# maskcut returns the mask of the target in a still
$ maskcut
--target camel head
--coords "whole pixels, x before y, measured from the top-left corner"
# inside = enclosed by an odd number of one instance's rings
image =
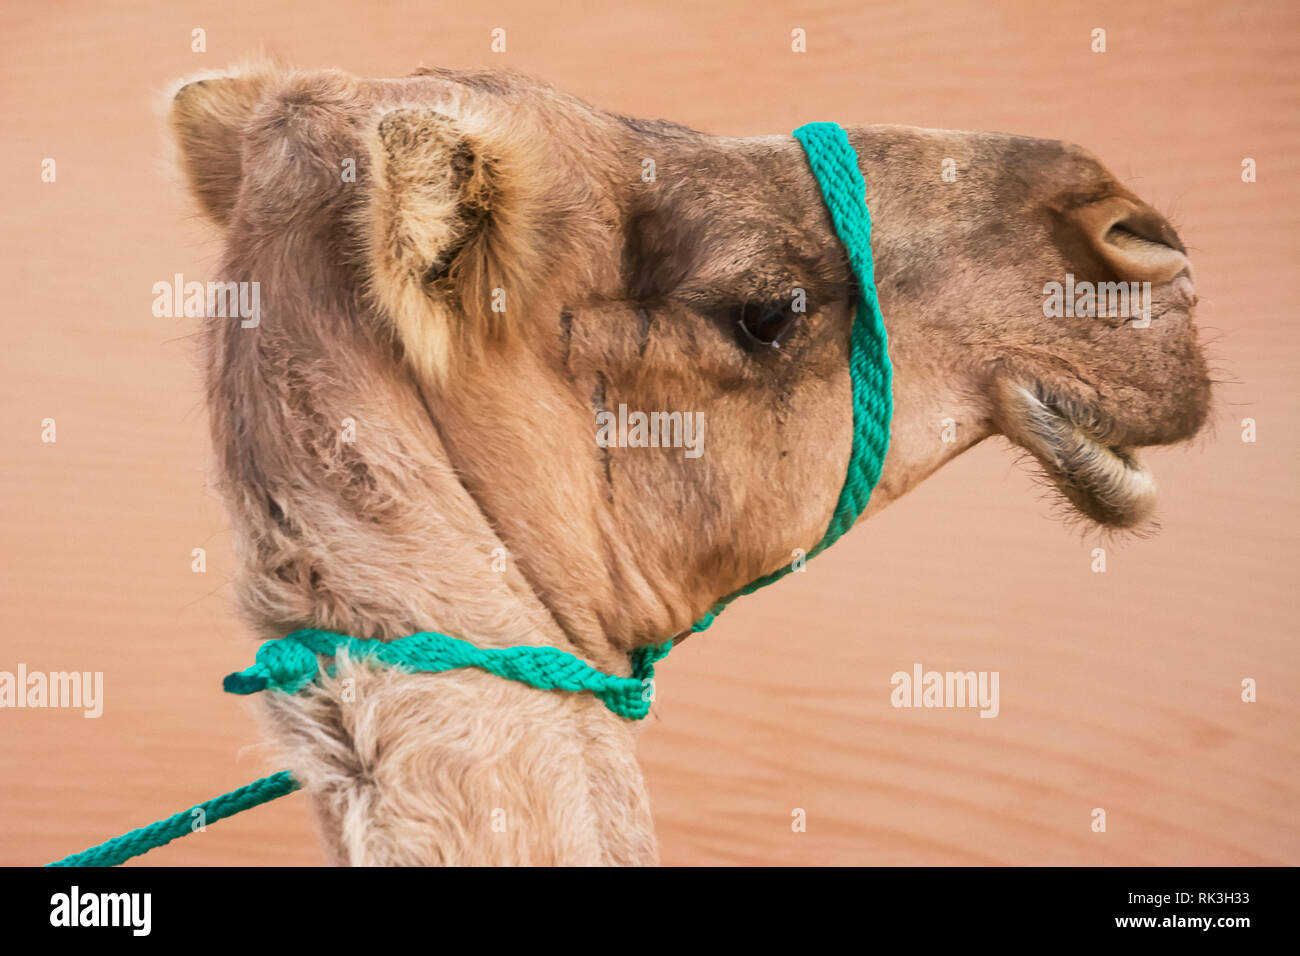
[[[271,500],[246,504],[283,537],[328,538],[331,518],[306,531],[309,495],[332,495],[360,526],[383,525],[419,483],[401,467],[421,441],[433,449],[480,509],[485,533],[504,544],[531,589],[582,647],[598,635],[622,649],[682,632],[720,596],[797,558],[820,540],[843,482],[852,438],[847,336],[858,290],[800,145],[786,133],[738,140],[612,114],[513,74],[428,71],[393,81],[261,67],[183,87],[170,117],[193,195],[226,237],[221,280],[261,282],[262,323],[253,330],[227,320],[209,331],[209,379],[219,448],[233,484],[278,486]],[[1196,300],[1190,264],[1175,230],[1085,150],[1058,142],[1001,134],[850,125],[855,117],[807,117],[844,123],[861,162],[873,224],[876,277],[894,364],[893,438],[870,512],[897,498],[958,453],[997,433],[1024,448],[1076,511],[1106,526],[1137,527],[1151,515],[1154,485],[1136,450],[1193,436],[1206,416],[1209,384],[1192,317]],[[348,448],[324,434],[349,407],[365,408],[372,429]],[[320,459],[313,470],[290,462],[286,451]],[[293,523],[284,517],[294,493],[304,496]]]

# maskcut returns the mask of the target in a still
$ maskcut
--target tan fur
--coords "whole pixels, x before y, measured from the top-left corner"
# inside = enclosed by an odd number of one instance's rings
[[[261,326],[209,319],[203,337],[212,431],[239,552],[238,598],[251,628],[266,639],[309,624],[382,641],[419,630],[441,630],[489,648],[538,643],[562,648],[605,670],[627,673],[629,650],[683,633],[716,599],[807,550],[822,536],[843,479],[852,435],[846,348],[856,288],[799,145],[786,135],[737,140],[612,115],[514,74],[434,71],[392,81],[266,66],[179,92],[171,120],[193,193],[227,238],[216,280],[262,282]],[[1083,512],[1120,525],[1139,520],[1140,474],[1119,472],[1133,447],[1188,438],[1204,419],[1208,383],[1190,316],[1195,299],[1175,233],[1082,149],[998,134],[864,127],[849,131],[866,174],[880,292],[895,366],[893,439],[871,514],[968,447],[999,431],[1022,443]],[[542,692],[473,671],[414,676],[342,663],[338,677],[298,697],[267,696],[268,730],[314,798],[330,859],[342,863],[648,863],[656,858],[648,800],[632,754],[635,730],[589,695]],[[1138,331],[1120,319],[1044,319],[1041,285],[1068,272],[1159,282],[1153,327]],[[677,448],[597,448],[594,415],[624,403],[631,409],[704,412],[706,454],[690,460]],[[735,326],[744,303],[780,300],[799,286],[809,307],[779,351],[744,347]],[[955,419],[958,441],[939,442],[942,418]],[[944,158],[958,159],[957,182],[939,180]],[[506,312],[492,311],[492,290],[505,289]],[[355,184],[339,176],[346,159],[357,163]],[[642,181],[643,159],[655,159],[657,178]]]

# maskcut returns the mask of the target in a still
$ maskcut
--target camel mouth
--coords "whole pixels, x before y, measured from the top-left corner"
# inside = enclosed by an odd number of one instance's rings
[[[1002,388],[1002,429],[1005,435],[1035,458],[1050,482],[1076,511],[1101,525],[1114,528],[1135,528],[1150,519],[1156,504],[1155,479],[1140,462],[1133,448],[1109,442],[1105,436],[1111,429],[1096,409],[1051,397],[1040,388],[1008,383]]]

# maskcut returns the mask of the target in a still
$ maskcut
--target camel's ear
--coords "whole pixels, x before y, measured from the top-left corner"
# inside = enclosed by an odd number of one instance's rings
[[[173,98],[169,121],[180,153],[180,164],[186,175],[191,190],[206,214],[221,226],[227,224],[238,194],[241,177],[242,134],[267,86],[268,78],[265,74],[250,74],[245,76],[223,77],[194,81],[183,86]]]
[[[507,296],[517,303],[524,300],[524,285],[533,272],[537,251],[528,222],[529,203],[524,184],[502,143],[482,131],[470,132],[463,122],[427,109],[398,109],[382,116],[371,139],[371,182],[368,236],[373,295],[379,307],[395,323],[409,358],[418,369],[436,378],[444,372],[456,352],[470,350],[485,336],[504,332],[509,314]]]

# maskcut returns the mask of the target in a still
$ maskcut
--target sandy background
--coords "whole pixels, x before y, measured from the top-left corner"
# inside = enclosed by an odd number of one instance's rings
[[[299,64],[394,76],[421,65],[518,67],[606,107],[728,134],[778,133],[814,119],[1001,130],[1083,142],[1177,224],[1198,268],[1201,317],[1221,379],[1214,432],[1191,448],[1148,455],[1163,488],[1163,533],[1154,540],[1108,543],[1108,573],[1091,572],[1093,540],[1060,526],[1005,446],[991,442],[962,458],[783,584],[746,599],[666,662],[641,748],[666,863],[1085,864],[1300,864],[1300,645],[1296,642],[1298,369],[1300,330],[1295,281],[1300,239],[1300,8],[1292,3],[805,3],[639,4],[623,12],[588,3],[66,3],[7,2],[0,11],[0,205],[3,209],[0,486],[0,670],[103,670],[107,687],[102,719],[62,710],[0,711],[0,863],[43,863],[273,771],[245,703],[220,693],[219,677],[250,662],[253,646],[230,612],[230,534],[219,504],[204,488],[209,449],[188,320],[154,319],[150,286],[179,272],[199,277],[216,257],[216,239],[161,171],[161,132],[150,99],[167,80],[266,48]],[[301,794],[150,854],[153,864],[315,864],[321,860]],[[972,710],[892,710],[888,676],[917,662],[935,670],[1000,670],[1001,716],[981,721]],[[508,54],[489,54],[489,31],[507,28]],[[1108,53],[1088,51],[1093,27],[1108,30]],[[791,28],[807,30],[808,54],[790,53]],[[1259,703],[1240,702],[1242,678],[1258,680]],[[208,549],[207,574],[190,572],[192,548]],[[1258,183],[1240,181],[1242,157],[1258,160]],[[1108,810],[1107,833],[1090,832],[1091,808]],[[207,53],[190,52],[191,28],[207,29]],[[57,183],[40,182],[42,158],[57,159]],[[1245,416],[1258,421],[1257,443],[1239,440]],[[807,810],[807,833],[791,832],[791,809]],[[45,417],[57,419],[57,444],[40,442]]]

